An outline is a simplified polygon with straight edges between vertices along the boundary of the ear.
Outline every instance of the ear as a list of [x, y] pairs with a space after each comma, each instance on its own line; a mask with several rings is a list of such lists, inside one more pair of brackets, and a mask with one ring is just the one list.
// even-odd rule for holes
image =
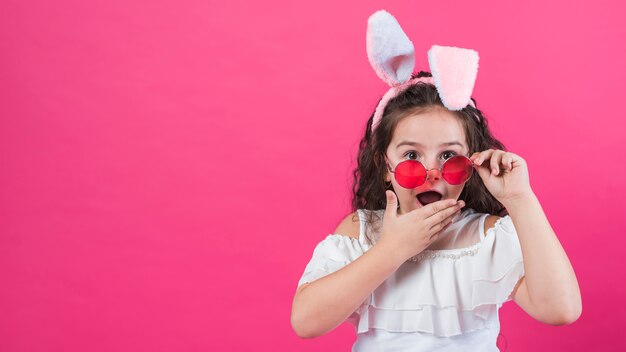
[[391, 166], [385, 157], [383, 160], [383, 165], [385, 172], [385, 182], [391, 182], [393, 177], [394, 177], [392, 172], [390, 170]]
[[366, 37], [367, 45], [367, 53], [369, 61], [378, 76], [390, 86], [394, 86], [405, 82], [411, 78], [415, 62], [414, 55], [414, 46], [402, 29], [396, 19], [390, 14], [384, 10], [380, 10], [369, 17]]
[[447, 47], [435, 45], [428, 52], [428, 58], [429, 64], [438, 93], [441, 98], [444, 105], [450, 110], [457, 111], [462, 109], [471, 103], [471, 97], [477, 74], [479, 57], [477, 52], [473, 50], [454, 47]]

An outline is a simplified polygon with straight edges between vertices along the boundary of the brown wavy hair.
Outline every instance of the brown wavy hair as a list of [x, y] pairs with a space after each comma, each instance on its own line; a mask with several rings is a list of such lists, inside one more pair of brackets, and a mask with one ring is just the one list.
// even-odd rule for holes
[[[386, 209], [385, 161], [384, 157], [398, 123], [406, 117], [438, 106], [445, 108], [434, 85], [419, 81], [388, 102], [380, 122], [373, 133], [371, 129], [374, 113], [370, 116], [365, 129], [365, 133], [359, 144], [358, 163], [353, 172], [354, 179], [353, 183], [352, 212], [358, 209], [377, 210]], [[469, 105], [459, 111], [449, 111], [457, 116], [463, 125], [470, 154], [492, 148], [506, 150], [504, 145], [492, 135], [488, 127], [487, 120], [483, 114], [478, 108], [476, 101], [472, 98], [476, 108]], [[458, 199], [465, 201], [464, 209], [471, 208], [480, 213], [498, 214], [502, 216], [507, 213], [503, 205], [489, 193], [479, 175], [475, 172], [463, 189]], [[374, 211], [369, 211], [367, 221], [370, 225], [380, 218]], [[431, 73], [422, 71], [412, 77], [431, 77]]]

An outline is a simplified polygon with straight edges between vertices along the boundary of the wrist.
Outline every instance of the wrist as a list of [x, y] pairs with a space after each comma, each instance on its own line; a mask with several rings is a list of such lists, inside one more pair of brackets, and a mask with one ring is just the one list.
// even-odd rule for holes
[[410, 256], [403, 253], [402, 249], [398, 248], [391, 243], [390, 243], [382, 239], [371, 248], [379, 252], [384, 256], [390, 260], [394, 265], [398, 267], [406, 261]]
[[510, 212], [516, 209], [523, 208], [538, 201], [537, 197], [531, 189], [529, 191], [510, 197], [502, 201], [502, 203], [506, 209]]

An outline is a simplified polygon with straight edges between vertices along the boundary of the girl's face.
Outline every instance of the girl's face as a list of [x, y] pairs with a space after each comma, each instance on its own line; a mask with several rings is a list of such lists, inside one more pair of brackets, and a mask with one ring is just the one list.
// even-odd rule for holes
[[469, 151], [462, 123], [454, 114], [442, 108], [434, 108], [427, 111], [405, 117], [398, 123], [386, 152], [387, 162], [391, 170], [395, 170], [396, 165], [402, 161], [409, 159], [418, 160], [427, 168], [427, 178], [424, 184], [412, 189], [406, 189], [399, 185], [394, 177], [394, 174], [387, 169], [386, 178], [387, 182], [391, 181], [400, 205], [399, 213], [403, 214], [424, 206], [433, 201], [444, 199], [458, 199], [465, 185], [450, 185], [441, 177], [440, 168], [444, 161], [455, 155], [462, 155], [469, 156]]

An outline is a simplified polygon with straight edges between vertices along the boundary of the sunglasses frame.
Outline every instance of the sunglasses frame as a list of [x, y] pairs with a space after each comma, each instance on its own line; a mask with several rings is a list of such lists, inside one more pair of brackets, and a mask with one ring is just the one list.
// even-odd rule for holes
[[[446, 163], [451, 160], [459, 157], [467, 159], [469, 163], [469, 165], [473, 165], [472, 161], [467, 156], [463, 155], [456, 155], [449, 158], [438, 168], [427, 169], [421, 161], [417, 160], [409, 159], [401, 161], [395, 166], [394, 170], [391, 170], [390, 161], [386, 156], [387, 162], [387, 166], [389, 171], [394, 174], [394, 177], [400, 186], [406, 189], [411, 189], [405, 187], [401, 185], [396, 177], [395, 171], [399, 165], [405, 162], [416, 162], [420, 164], [425, 170], [426, 176], [424, 180], [421, 184], [414, 186], [418, 187], [424, 184], [428, 178], [428, 172], [432, 170], [438, 170], [441, 175], [441, 178], [445, 180], [449, 185], [455, 185], [448, 182], [444, 177], [443, 172], [443, 168]], [[474, 172], [474, 168], [472, 167], [469, 177], [463, 182], [456, 185], [464, 184], [473, 176]]]

